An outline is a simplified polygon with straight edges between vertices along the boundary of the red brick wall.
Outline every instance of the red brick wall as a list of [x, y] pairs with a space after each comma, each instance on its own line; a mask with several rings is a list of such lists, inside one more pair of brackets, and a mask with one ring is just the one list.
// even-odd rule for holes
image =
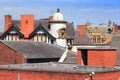
[[116, 62], [116, 50], [88, 50], [88, 65], [95, 66], [115, 66]]
[[24, 63], [24, 59], [23, 55], [17, 53], [2, 43], [0, 41], [0, 65], [3, 64], [19, 64]]
[[20, 29], [21, 27], [21, 31], [24, 35], [26, 39], [27, 37], [28, 39], [30, 32], [31, 34], [34, 29], [34, 16], [32, 15], [21, 15], [20, 26], [21, 26]]
[[78, 50], [77, 53], [77, 65], [81, 65], [81, 50]]
[[12, 24], [12, 19], [10, 15], [5, 15], [4, 20], [4, 32], [8, 30]]
[[79, 25], [76, 27], [78, 28], [76, 29], [80, 31], [80, 36], [82, 37], [85, 33], [85, 27], [87, 26], [83, 25]]
[[114, 25], [113, 29], [115, 33], [116, 32], [119, 30], [117, 25]]
[[[66, 73], [51, 72], [41, 72], [35, 71], [37, 72], [33, 71], [23, 71], [9, 70], [0, 70], [0, 80], [18, 80], [18, 73], [20, 76], [20, 80], [83, 80], [85, 76], [85, 75], [76, 74]], [[12, 75], [12, 79], [11, 77]]]
[[[33, 71], [25, 71], [11, 70], [0, 70], [0, 80], [85, 80], [85, 78], [89, 78], [89, 80], [90, 80], [89, 72], [88, 74], [84, 74], [76, 73], [77, 74], [73, 73], [66, 73], [52, 72], [47, 72]], [[118, 79], [120, 76], [120, 71], [116, 71], [114, 72], [109, 72], [99, 73], [95, 73], [95, 74], [92, 78], [92, 80], [118, 80]], [[18, 78], [18, 73], [20, 75], [19, 77], [21, 78]]]
[[15, 56], [16, 62], [16, 64], [21, 64], [25, 63], [25, 59], [23, 55], [19, 53], [20, 54], [15, 54], [16, 58]]

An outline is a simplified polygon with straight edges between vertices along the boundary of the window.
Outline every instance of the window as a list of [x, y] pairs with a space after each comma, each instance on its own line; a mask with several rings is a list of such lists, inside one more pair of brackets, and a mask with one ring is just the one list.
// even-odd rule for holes
[[42, 31], [39, 31], [35, 34], [45, 34], [45, 32], [41, 30]]
[[58, 31], [58, 38], [65, 38], [65, 29], [61, 29], [59, 30]]
[[15, 41], [19, 40], [19, 36], [17, 35], [7, 35], [4, 39], [4, 40]]
[[34, 36], [33, 40], [36, 41], [42, 41], [46, 42], [46, 35], [39, 35], [41, 34]]
[[11, 31], [10, 34], [16, 34], [18, 32], [14, 31]]
[[98, 35], [97, 39], [97, 43], [100, 43], [100, 37]]

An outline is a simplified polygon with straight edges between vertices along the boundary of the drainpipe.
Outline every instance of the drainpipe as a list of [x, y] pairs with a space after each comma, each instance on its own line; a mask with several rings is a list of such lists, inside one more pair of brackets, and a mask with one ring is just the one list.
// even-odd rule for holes
[[22, 80], [20, 78], [20, 73], [18, 73], [18, 80]]

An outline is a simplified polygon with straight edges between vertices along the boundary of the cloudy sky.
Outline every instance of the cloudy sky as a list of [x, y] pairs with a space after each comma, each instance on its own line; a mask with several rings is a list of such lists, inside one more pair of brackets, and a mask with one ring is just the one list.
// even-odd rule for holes
[[46, 18], [51, 15], [53, 15], [57, 8], [61, 8], [60, 9], [64, 16], [65, 20], [70, 22], [74, 22], [75, 26], [79, 24], [85, 24], [87, 20], [88, 21], [89, 21], [94, 25], [96, 25], [102, 23], [108, 23], [108, 20], [111, 20], [117, 24], [120, 24], [120, 0], [0, 0], [0, 31], [3, 31], [4, 23], [4, 15], [8, 14], [12, 15], [12, 19], [20, 19], [20, 15], [23, 14], [33, 14], [35, 17], [35, 19]]

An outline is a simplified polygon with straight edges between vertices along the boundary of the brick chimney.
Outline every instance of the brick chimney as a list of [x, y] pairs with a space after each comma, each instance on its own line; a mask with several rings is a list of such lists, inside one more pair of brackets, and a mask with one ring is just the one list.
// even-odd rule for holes
[[53, 16], [49, 16], [49, 21], [53, 21]]
[[78, 25], [77, 27], [77, 31], [78, 29], [80, 31], [80, 35], [81, 37], [84, 36], [85, 32], [85, 27], [87, 26], [83, 25]]
[[8, 30], [11, 26], [12, 24], [12, 19], [11, 15], [5, 15], [4, 18], [4, 32]]
[[118, 25], [114, 24], [113, 27], [113, 32], [115, 32], [119, 31]]
[[25, 38], [28, 38], [30, 33], [34, 30], [34, 16], [32, 15], [27, 14], [25, 15], [21, 15], [20, 26], [21, 26], [20, 29], [21, 27], [21, 32], [24, 34]]

